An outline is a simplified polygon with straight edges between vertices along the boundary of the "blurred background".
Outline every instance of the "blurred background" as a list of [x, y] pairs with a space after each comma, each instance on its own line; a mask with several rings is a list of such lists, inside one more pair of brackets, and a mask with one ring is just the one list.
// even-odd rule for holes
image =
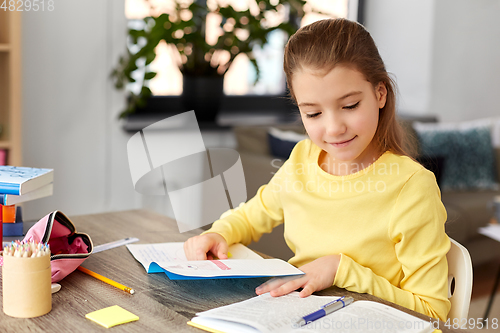
[[[126, 147], [128, 139], [149, 122], [141, 122], [141, 116], [129, 119], [118, 117], [127, 106], [128, 91], [134, 91], [134, 85], [127, 85], [127, 90], [117, 90], [110, 75], [121, 57], [127, 52], [127, 29], [138, 25], [144, 17], [167, 11], [172, 2], [157, 0], [54, 0], [52, 11], [26, 11], [21, 14], [20, 45], [21, 90], [20, 105], [20, 141], [16, 148], [23, 166], [54, 168], [54, 195], [23, 204], [25, 220], [36, 220], [53, 210], [61, 210], [69, 216], [119, 210], [144, 208], [172, 216], [168, 198], [148, 197], [135, 192], [129, 172]], [[454, 123], [499, 116], [498, 96], [500, 92], [500, 24], [498, 19], [500, 0], [356, 0], [308, 0], [305, 9], [319, 11], [323, 14], [306, 14], [299, 24], [306, 24], [325, 17], [346, 17], [361, 22], [372, 35], [387, 66], [398, 85], [398, 111], [400, 115]], [[266, 96], [285, 96], [286, 88], [282, 66], [283, 47], [288, 37], [284, 32], [277, 31], [269, 35], [269, 44], [253, 49], [261, 74], [259, 82], [253, 85], [257, 73], [244, 53], [236, 57], [224, 78], [224, 95], [230, 98], [250, 98], [256, 110], [260, 103], [267, 103]], [[244, 130], [246, 120], [249, 126], [292, 122], [293, 115], [285, 120], [264, 114], [258, 119], [236, 112], [231, 114], [231, 107], [226, 107], [225, 118], [214, 124], [201, 126], [206, 146], [240, 148], [234, 129]], [[159, 43], [157, 55], [149, 68], [158, 73], [149, 83], [152, 95], [159, 96], [179, 96], [183, 90], [182, 74], [178, 66], [179, 59], [165, 43]], [[498, 262], [489, 260], [481, 268], [481, 276], [492, 276], [485, 285], [492, 285]], [[255, 1], [224, 0], [239, 10], [250, 8]], [[475, 293], [483, 298], [480, 307], [483, 312], [490, 289], [483, 284], [483, 290]], [[169, 106], [160, 105], [155, 112], [157, 118], [168, 116]], [[250, 170], [245, 168], [250, 193], [261, 184], [251, 182]], [[0, 16], [0, 30], [6, 28], [6, 15]], [[218, 31], [207, 32], [206, 39], [217, 38]], [[484, 214], [490, 214], [484, 201]], [[262, 110], [268, 110], [270, 105], [262, 105]]]
[[[22, 17], [22, 161], [25, 166], [55, 168], [55, 191], [53, 197], [25, 204], [25, 215], [27, 219], [37, 218], [54, 209], [62, 210], [71, 215], [143, 207], [143, 198], [133, 190], [126, 157], [126, 142], [131, 135], [123, 130], [118, 115], [124, 108], [126, 92], [114, 89], [110, 74], [118, 59], [125, 52], [128, 21], [147, 14], [147, 6], [140, 0], [86, 0], [55, 1], [55, 10], [51, 12], [24, 12]], [[389, 71], [395, 76], [399, 89], [399, 112], [418, 115], [435, 115], [442, 121], [457, 121], [498, 115], [497, 95], [500, 90], [500, 44], [496, 43], [500, 34], [500, 26], [495, 18], [500, 11], [500, 1], [437, 0], [385, 0], [371, 1], [363, 1], [364, 24], [374, 38]], [[252, 87], [250, 80], [238, 80], [240, 76], [252, 75], [245, 71], [245, 58], [231, 69], [225, 82], [225, 94], [244, 94], [253, 89], [261, 93], [284, 90], [283, 75], [279, 56], [263, 81], [256, 87]], [[154, 66], [160, 66], [165, 61], [166, 69], [151, 86], [155, 92], [177, 94], [181, 93], [180, 71], [160, 56]], [[322, 6], [339, 16], [347, 16], [348, 1], [318, 1], [318, 6]], [[274, 49], [268, 53], [277, 52], [281, 57], [282, 51]]]

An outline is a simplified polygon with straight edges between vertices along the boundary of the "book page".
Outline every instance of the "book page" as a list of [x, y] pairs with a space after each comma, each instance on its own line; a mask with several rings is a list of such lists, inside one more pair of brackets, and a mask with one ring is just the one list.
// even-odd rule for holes
[[257, 329], [251, 326], [246, 325], [239, 323], [228, 321], [220, 320], [208, 317], [195, 317], [186, 324], [206, 331], [213, 332], [220, 332], [227, 333], [231, 332], [244, 333], [261, 333]]
[[261, 332], [278, 333], [292, 331], [292, 324], [296, 322], [300, 317], [317, 310], [323, 305], [339, 298], [335, 296], [317, 296], [313, 295], [305, 298], [300, 298], [298, 292], [294, 292], [280, 297], [273, 297], [268, 293], [237, 303], [196, 314], [201, 317], [206, 317], [231, 320], [253, 326]]
[[[160, 263], [164, 264], [172, 262], [187, 262], [183, 247], [184, 242], [172, 242], [170, 243], [140, 244], [132, 244], [126, 245], [128, 249], [137, 261], [139, 261], [148, 272], [151, 263]], [[229, 247], [228, 251], [233, 259], [262, 259], [262, 257], [258, 255], [247, 247], [241, 244], [234, 244]]]
[[154, 270], [156, 265], [156, 270], [163, 269], [170, 279], [202, 278], [231, 277], [261, 277], [280, 276], [303, 275], [304, 273], [287, 262], [280, 259], [260, 259], [256, 260], [250, 259], [229, 259], [225, 260], [208, 260], [164, 263], [166, 262], [151, 263], [149, 271]]
[[242, 244], [235, 244], [229, 247], [228, 255], [231, 259], [221, 260], [211, 260], [187, 261], [183, 247], [183, 243], [176, 243], [146, 244], [128, 244], [127, 247], [136, 260], [140, 262], [148, 273], [166, 273], [171, 280], [214, 278], [229, 277], [241, 278], [242, 277], [258, 277], [303, 275], [304, 273], [290, 264], [280, 259], [264, 259]]
[[[433, 332], [430, 323], [383, 304], [369, 301], [356, 301], [344, 308], [328, 315], [303, 327], [297, 328], [294, 324], [301, 317], [319, 309], [323, 305], [338, 298], [334, 296], [311, 296], [304, 298], [299, 298], [297, 291], [287, 295], [273, 298], [269, 294], [261, 295], [245, 301], [214, 309], [197, 314], [200, 319], [195, 321], [201, 324], [212, 325], [216, 321], [204, 322], [203, 318], [213, 318], [242, 323], [254, 327], [260, 332], [269, 333], [302, 332], [335, 332], [362, 333], [366, 332], [389, 333], [406, 332], [410, 333]], [[222, 320], [220, 325], [225, 325]], [[220, 330], [224, 326], [219, 326]]]
[[318, 321], [312, 323], [307, 326], [309, 332], [339, 332], [360, 333], [364, 332], [385, 333], [413, 333], [432, 332], [431, 323], [384, 304], [370, 301], [355, 301], [354, 303], [325, 317]]

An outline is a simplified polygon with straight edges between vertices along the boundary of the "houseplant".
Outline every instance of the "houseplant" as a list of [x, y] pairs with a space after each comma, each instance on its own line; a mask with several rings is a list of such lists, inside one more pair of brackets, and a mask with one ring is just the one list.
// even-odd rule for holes
[[[120, 118], [132, 113], [138, 108], [145, 106], [151, 93], [147, 83], [157, 74], [148, 69], [148, 65], [156, 58], [155, 47], [163, 40], [168, 44], [174, 45], [179, 53], [181, 61], [180, 68], [183, 75], [183, 99], [186, 109], [190, 109], [193, 101], [197, 102], [194, 107], [198, 117], [209, 119], [214, 118], [218, 107], [217, 103], [222, 95], [222, 79], [237, 54], [246, 54], [256, 69], [258, 81], [259, 71], [258, 65], [252, 53], [253, 46], [264, 45], [270, 32], [279, 29], [291, 36], [300, 26], [300, 19], [304, 14], [304, 0], [259, 0], [247, 10], [239, 11], [229, 4], [222, 5], [214, 1], [198, 0], [190, 3], [180, 0], [174, 0], [175, 7], [168, 13], [146, 17], [143, 29], [129, 29], [128, 33], [130, 44], [126, 54], [122, 56], [112, 73], [116, 88], [123, 89], [127, 83], [139, 81], [141, 88], [139, 93], [130, 93], [126, 110], [121, 113]], [[207, 15], [219, 14], [221, 34], [213, 44], [208, 43], [205, 37], [206, 21]], [[280, 15], [286, 18], [276, 25], [270, 25], [269, 18], [273, 15]], [[138, 79], [135, 73], [140, 73]], [[210, 105], [212, 99], [215, 105]]]

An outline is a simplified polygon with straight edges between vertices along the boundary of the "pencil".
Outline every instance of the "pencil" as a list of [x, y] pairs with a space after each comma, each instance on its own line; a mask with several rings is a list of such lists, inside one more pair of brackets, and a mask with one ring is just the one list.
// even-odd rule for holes
[[112, 280], [94, 272], [85, 268], [81, 266], [78, 266], [77, 269], [95, 278], [115, 287], [131, 294], [135, 293], [134, 289], [132, 289]]

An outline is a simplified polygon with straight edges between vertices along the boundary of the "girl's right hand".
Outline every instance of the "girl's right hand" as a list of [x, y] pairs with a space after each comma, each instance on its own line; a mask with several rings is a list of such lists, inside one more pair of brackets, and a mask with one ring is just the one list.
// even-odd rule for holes
[[215, 256], [221, 259], [228, 259], [227, 253], [228, 251], [228, 246], [226, 240], [220, 234], [214, 233], [208, 233], [203, 235], [195, 236], [187, 240], [184, 244], [184, 248], [185, 254], [188, 260], [207, 260], [205, 259], [213, 260]]

